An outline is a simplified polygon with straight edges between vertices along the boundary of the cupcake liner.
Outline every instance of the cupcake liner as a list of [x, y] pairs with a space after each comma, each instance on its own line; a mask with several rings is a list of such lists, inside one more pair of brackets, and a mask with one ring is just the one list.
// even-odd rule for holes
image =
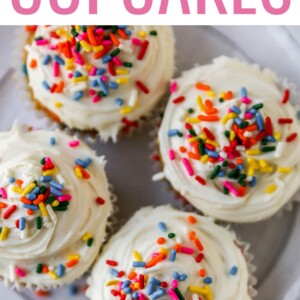
[[[152, 152], [151, 158], [154, 162], [153, 171], [154, 169], [154, 174], [152, 178], [153, 182], [164, 180], [167, 184], [167, 190], [173, 193], [175, 199], [180, 201], [180, 206], [186, 207], [192, 207], [192, 211], [205, 215], [202, 211], [191, 205], [187, 199], [176, 190], [164, 175], [164, 163], [160, 153], [158, 137], [158, 133], [163, 117], [165, 110], [166, 105], [160, 105], [155, 111], [155, 115], [152, 122], [152, 129], [150, 133], [151, 141], [149, 145]], [[278, 85], [283, 89], [289, 89], [291, 94], [290, 98], [290, 102], [294, 105], [295, 111], [300, 109], [300, 103], [296, 101], [297, 97], [299, 94], [297, 86], [284, 77], [277, 77]], [[295, 204], [300, 203], [300, 186], [298, 189], [282, 208], [274, 215], [268, 218], [275, 217], [281, 217], [283, 212], [289, 212], [293, 210]]]
[[[114, 143], [124, 136], [128, 138], [132, 136], [135, 132], [139, 132], [151, 119], [154, 115], [155, 109], [164, 98], [165, 100], [165, 94], [161, 96], [151, 110], [147, 112], [147, 114], [141, 116], [137, 119], [133, 120], [125, 116], [121, 122], [123, 123], [117, 135], [116, 140], [113, 140], [112, 136], [105, 138], [96, 130], [83, 130], [76, 128], [71, 128], [60, 120], [58, 116], [57, 116], [47, 108], [40, 103], [34, 96], [32, 89], [28, 85], [28, 79], [24, 72], [23, 68], [26, 61], [27, 54], [24, 47], [26, 44], [31, 42], [33, 38], [29, 33], [25, 31], [24, 27], [18, 27], [15, 33], [15, 37], [13, 41], [13, 50], [12, 54], [14, 58], [14, 67], [16, 71], [14, 77], [17, 81], [18, 87], [22, 92], [22, 98], [28, 102], [32, 102], [27, 106], [30, 110], [34, 109], [36, 118], [39, 119], [47, 119], [47, 125], [54, 127], [54, 126], [58, 127], [62, 130], [66, 130], [69, 134], [76, 135], [82, 139], [89, 139], [90, 142], [98, 140], [105, 142], [113, 141]], [[24, 49], [20, 54], [19, 49]]]
[[[14, 289], [19, 292], [21, 292], [25, 289], [32, 291], [42, 290], [44, 291], [48, 291], [59, 288], [63, 286], [66, 286], [77, 280], [81, 279], [86, 274], [88, 274], [99, 253], [107, 242], [112, 234], [116, 231], [117, 227], [117, 221], [116, 214], [118, 211], [117, 201], [117, 197], [114, 191], [113, 185], [108, 182], [108, 188], [110, 196], [110, 200], [112, 205], [112, 210], [110, 216], [108, 217], [105, 232], [106, 230], [106, 234], [99, 250], [96, 254], [94, 258], [90, 262], [88, 268], [80, 274], [76, 276], [72, 282], [66, 283], [54, 283], [50, 286], [37, 285], [33, 283], [29, 283], [25, 284], [17, 281], [13, 282], [7, 278], [0, 275], [0, 282], [4, 282], [4, 285], [9, 288]], [[21, 128], [25, 131], [40, 130], [31, 126], [23, 124]], [[99, 157], [94, 149], [93, 151], [95, 156]], [[74, 138], [78, 138], [78, 136], [73, 136]]]
[[[256, 291], [255, 286], [258, 280], [255, 276], [255, 271], [256, 273], [257, 268], [254, 264], [254, 255], [250, 251], [251, 246], [249, 243], [242, 241], [232, 228], [227, 224], [214, 221], [217, 224], [228, 230], [233, 233], [236, 238], [235, 243], [240, 250], [243, 254], [246, 261], [249, 275], [248, 284], [248, 293], [251, 298], [252, 299], [257, 296], [257, 289]], [[189, 204], [182, 205], [179, 201], [174, 205], [172, 204], [171, 206], [181, 211], [186, 212], [191, 212], [200, 215], [202, 215], [197, 211]], [[116, 232], [121, 229], [134, 214], [134, 211], [131, 216], [127, 219], [122, 220], [115, 228], [117, 228]], [[86, 291], [86, 296], [90, 299], [90, 294], [89, 290], [92, 282], [91, 276], [88, 276], [87, 281], [87, 285], [88, 287]], [[101, 253], [103, 248], [102, 248], [100, 252]]]

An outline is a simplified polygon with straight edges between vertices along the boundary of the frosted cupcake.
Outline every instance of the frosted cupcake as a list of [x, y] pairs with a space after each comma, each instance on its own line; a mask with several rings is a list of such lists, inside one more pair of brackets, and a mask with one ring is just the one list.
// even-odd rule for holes
[[163, 26], [38, 26], [31, 29], [26, 50], [26, 69], [29, 85], [33, 97], [40, 106], [47, 110], [54, 119], [65, 124], [69, 127], [89, 132], [94, 131], [99, 132], [103, 140], [112, 139], [116, 141], [119, 130], [128, 131], [139, 126], [139, 120], [150, 113], [165, 92], [174, 70], [174, 39], [171, 27]]
[[282, 86], [274, 74], [268, 70], [263, 70], [257, 65], [250, 65], [233, 58], [221, 57], [214, 60], [212, 64], [197, 67], [183, 73], [182, 77], [173, 82], [172, 87], [174, 92], [169, 101], [159, 132], [159, 144], [163, 165], [163, 174], [177, 191], [198, 209], [206, 214], [221, 220], [237, 222], [253, 222], [265, 219], [273, 215], [290, 200], [299, 187], [300, 164], [299, 147], [300, 124], [295, 107], [290, 103], [292, 96], [290, 90]]
[[108, 218], [112, 211], [112, 207], [108, 185], [104, 169], [105, 161], [103, 157], [98, 157], [84, 144], [78, 140], [72, 138], [61, 132], [39, 131], [24, 132], [16, 126], [11, 131], [0, 133], [0, 196], [0, 278], [4, 280], [7, 285], [12, 285], [18, 289], [25, 286], [31, 288], [47, 288], [54, 287], [69, 283], [78, 278], [89, 268], [97, 255], [105, 237]]
[[215, 224], [208, 218], [175, 210], [168, 206], [163, 206], [158, 208], [146, 207], [137, 212], [129, 221], [109, 242], [104, 249], [93, 269], [92, 274], [88, 281], [90, 286], [86, 293], [91, 300], [136, 299], [159, 299], [163, 300], [172, 299], [239, 300], [251, 299], [249, 287], [249, 273], [243, 251], [236, 245], [236, 238], [234, 234]]

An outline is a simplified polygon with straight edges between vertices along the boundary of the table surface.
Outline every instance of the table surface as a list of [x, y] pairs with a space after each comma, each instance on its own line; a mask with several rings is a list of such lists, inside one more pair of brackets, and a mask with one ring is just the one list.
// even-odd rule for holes
[[[243, 26], [227, 27], [176, 27], [175, 30], [178, 42], [178, 71], [183, 70], [193, 66], [196, 62], [205, 63], [221, 53], [241, 57], [271, 68], [279, 74], [300, 86], [300, 70], [293, 65], [300, 59], [300, 27], [269, 27]], [[300, 214], [299, 205], [295, 204], [292, 212], [283, 212], [282, 216], [265, 222], [249, 226], [237, 226], [237, 230], [242, 238], [252, 242], [252, 248], [256, 255], [255, 262], [260, 270], [256, 273], [260, 280], [258, 287], [259, 294], [256, 299], [261, 300], [295, 300], [300, 299], [300, 245], [299, 241], [300, 225]], [[148, 204], [159, 204], [174, 201], [172, 193], [168, 192], [165, 183], [152, 183], [150, 179], [155, 172], [152, 167], [153, 163], [148, 159], [151, 153], [148, 145], [151, 140], [148, 134], [153, 129], [149, 126], [143, 126], [143, 130], [130, 139], [122, 139], [117, 145], [97, 143], [96, 147], [98, 154], [106, 154], [109, 159], [114, 158], [118, 162], [119, 153], [129, 153], [127, 160], [122, 161], [124, 170], [129, 170], [131, 181], [124, 181], [124, 176], [117, 175], [119, 167], [117, 163], [108, 165], [108, 177], [113, 184], [119, 200], [120, 211], [118, 217], [125, 220], [132, 212], [132, 208], [126, 200], [132, 199], [136, 206]], [[10, 56], [14, 46], [7, 42], [7, 37], [13, 37], [16, 28], [3, 26], [0, 29], [0, 41], [5, 41], [1, 48], [0, 61], [0, 90], [1, 94], [0, 109], [1, 113], [0, 124], [0, 130], [8, 129], [16, 117], [21, 123], [26, 122], [33, 125], [41, 127], [45, 126], [45, 119], [36, 119], [35, 115], [23, 102], [24, 97], [19, 89], [15, 88], [16, 84], [10, 78], [13, 73], [13, 64]], [[8, 299], [15, 300], [22, 299], [24, 297], [0, 285], [0, 299]], [[130, 158], [135, 157], [136, 168], [145, 165], [143, 172], [144, 182], [137, 182], [140, 177], [133, 174], [136, 170], [130, 170], [131, 162]], [[190, 47], [186, 42], [186, 31], [190, 31], [191, 38], [197, 42], [198, 57], [194, 55], [195, 48]], [[256, 234], [262, 231], [269, 238], [259, 247], [253, 243], [261, 243]], [[62, 291], [51, 299], [66, 299], [66, 292]], [[280, 231], [280, 242], [275, 243], [276, 231], [283, 227], [284, 232]], [[136, 144], [137, 148], [140, 152], [138, 156], [132, 150], [132, 138]], [[276, 250], [276, 256], [271, 254]], [[261, 249], [266, 253], [263, 256]]]

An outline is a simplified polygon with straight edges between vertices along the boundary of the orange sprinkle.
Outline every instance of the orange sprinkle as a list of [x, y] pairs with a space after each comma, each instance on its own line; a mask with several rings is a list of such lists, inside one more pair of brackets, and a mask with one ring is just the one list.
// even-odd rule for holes
[[120, 45], [120, 42], [118, 38], [112, 33], [110, 33], [110, 38], [114, 45], [117, 47]]
[[22, 180], [18, 179], [14, 181], [16, 182], [15, 183], [20, 187], [22, 186], [23, 182]]
[[191, 215], [187, 217], [188, 222], [192, 224], [195, 224], [197, 221], [195, 217]]
[[165, 238], [161, 237], [157, 239], [157, 243], [160, 245], [161, 245], [165, 244], [166, 240]]
[[196, 236], [196, 235], [195, 231], [191, 231], [189, 234], [189, 238], [190, 240], [194, 240]]
[[200, 160], [200, 155], [196, 154], [192, 152], [188, 152], [188, 154], [189, 158], [197, 160]]
[[133, 271], [129, 273], [128, 278], [130, 280], [132, 280], [137, 277], [137, 273], [136, 273]]
[[182, 154], [183, 153], [187, 152], [187, 150], [184, 146], [180, 146], [179, 150]]
[[193, 241], [199, 251], [203, 251], [204, 249], [204, 248], [201, 242], [198, 238], [194, 238]]
[[204, 277], [206, 276], [206, 270], [204, 269], [200, 269], [199, 272], [199, 276]]
[[199, 155], [200, 156], [198, 145], [198, 143], [193, 143], [192, 146], [194, 150], [195, 154]]
[[42, 273], [48, 273], [49, 271], [49, 269], [47, 265], [44, 265], [42, 269]]
[[246, 187], [240, 186], [239, 191], [239, 193], [241, 197], [245, 195], [246, 191]]
[[97, 46], [97, 42], [94, 35], [92, 27], [88, 27], [87, 30], [87, 32], [88, 38], [90, 42], [93, 46]]
[[66, 263], [66, 267], [69, 268], [71, 268], [78, 264], [79, 260], [78, 262], [78, 259], [75, 259], [71, 260]]
[[61, 93], [63, 91], [64, 85], [64, 81], [61, 81], [57, 86], [54, 91], [56, 93]]
[[34, 203], [32, 204], [37, 205], [44, 201], [44, 196], [45, 195], [41, 194], [37, 197], [37, 199], [32, 202]]
[[0, 210], [2, 208], [6, 208], [7, 206], [7, 204], [0, 202]]
[[218, 113], [218, 109], [213, 107], [214, 108], [205, 109], [205, 113], [209, 115], [212, 115]]
[[213, 108], [213, 105], [212, 100], [211, 102], [208, 98], [206, 101], [205, 99], [205, 106], [208, 108]]
[[120, 29], [119, 28], [117, 32], [119, 36], [123, 39], [127, 39], [128, 38], [124, 30]]
[[228, 91], [228, 93], [227, 91], [224, 97], [225, 100], [231, 100], [233, 98], [233, 94], [232, 91]]
[[153, 258], [147, 263], [145, 267], [148, 268], [155, 266], [157, 264], [164, 259], [165, 255], [166, 254], [160, 253], [155, 257]]
[[29, 68], [36, 68], [37, 66], [37, 60], [36, 59], [32, 59], [30, 62], [29, 66], [31, 67]]
[[35, 293], [36, 296], [41, 297], [48, 297], [52, 294], [51, 293], [50, 291], [42, 290], [36, 290]]
[[206, 85], [200, 82], [199, 82], [197, 83], [196, 83], [195, 87], [200, 90], [205, 91], [210, 91], [211, 89], [212, 88], [208, 85]]
[[219, 116], [215, 115], [211, 115], [207, 116], [203, 115], [199, 115], [198, 118], [201, 121], [214, 122], [219, 121]]
[[180, 252], [181, 250], [181, 245], [179, 244], [177, 244], [173, 247], [176, 252]]
[[243, 164], [243, 159], [239, 158], [237, 158], [236, 161], [237, 164]]
[[21, 197], [20, 200], [21, 202], [25, 204], [30, 205], [33, 203], [25, 197]]
[[27, 211], [27, 215], [30, 216], [32, 216], [34, 212], [33, 210], [29, 209]]
[[83, 168], [81, 166], [77, 165], [76, 168], [77, 166], [80, 170], [82, 174], [84, 179], [89, 179], [90, 178], [90, 174]]

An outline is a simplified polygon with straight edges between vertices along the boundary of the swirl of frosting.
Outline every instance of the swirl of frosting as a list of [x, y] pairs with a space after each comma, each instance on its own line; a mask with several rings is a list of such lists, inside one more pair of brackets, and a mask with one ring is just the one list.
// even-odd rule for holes
[[157, 208], [147, 207], [137, 212], [128, 222], [108, 243], [94, 266], [91, 276], [88, 281], [90, 287], [87, 291], [87, 296], [93, 300], [112, 299], [157, 299], [164, 300], [171, 299], [240, 300], [250, 299], [248, 292], [248, 286], [249, 274], [243, 252], [236, 244], [236, 238], [234, 234], [217, 225], [209, 218], [178, 211], [168, 206], [162, 206]]
[[60, 120], [71, 128], [76, 128], [82, 130], [97, 130], [105, 141], [110, 138], [115, 140], [120, 129], [129, 130], [133, 127], [138, 126], [137, 120], [149, 113], [165, 92], [174, 70], [174, 40], [172, 28], [167, 26], [38, 26], [31, 35], [30, 45], [26, 45], [27, 57], [26, 62], [29, 85], [33, 92], [34, 98], [45, 108], [55, 114]]
[[159, 133], [160, 152], [164, 166], [163, 173], [175, 189], [197, 208], [206, 214], [225, 221], [242, 222], [255, 222], [274, 215], [287, 203], [299, 187], [300, 164], [299, 147], [300, 124], [296, 109], [289, 101], [292, 95], [290, 91], [281, 87], [275, 75], [270, 70], [262, 70], [258, 65], [251, 65], [232, 58], [220, 57], [211, 64], [198, 67], [183, 73], [182, 77], [172, 83], [173, 93], [167, 107]]
[[0, 277], [4, 279], [7, 284], [12, 283], [17, 287], [26, 286], [51, 287], [69, 283], [78, 278], [87, 270], [97, 255], [105, 237], [107, 220], [112, 211], [112, 207], [108, 185], [104, 169], [105, 163], [104, 157], [98, 157], [83, 143], [61, 132], [39, 131], [24, 132], [16, 125], [11, 131], [0, 133], [0, 232]]

